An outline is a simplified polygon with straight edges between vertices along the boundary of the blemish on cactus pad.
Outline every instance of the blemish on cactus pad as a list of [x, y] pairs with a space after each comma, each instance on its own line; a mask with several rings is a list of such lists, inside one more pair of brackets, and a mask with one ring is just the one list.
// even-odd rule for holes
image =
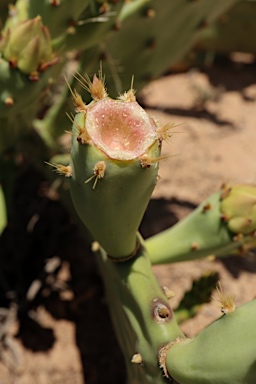
[[160, 323], [164, 322], [169, 321], [172, 319], [173, 315], [173, 313], [170, 307], [168, 306], [163, 302], [159, 299], [156, 299], [152, 302], [154, 303], [152, 312], [153, 314], [153, 318], [156, 322]]

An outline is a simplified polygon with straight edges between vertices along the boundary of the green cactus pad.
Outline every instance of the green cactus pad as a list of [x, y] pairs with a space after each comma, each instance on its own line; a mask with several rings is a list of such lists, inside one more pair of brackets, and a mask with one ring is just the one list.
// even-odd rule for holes
[[[73, 140], [71, 154], [71, 162], [72, 176], [70, 177], [71, 193], [75, 207], [81, 219], [91, 232], [93, 236], [112, 257], [126, 257], [136, 249], [136, 233], [155, 185], [158, 171], [158, 164], [161, 145], [158, 140], [156, 124], [136, 102], [127, 102], [105, 98], [97, 102], [93, 101], [87, 108], [86, 113], [79, 113], [74, 120], [73, 129]], [[77, 134], [86, 129], [86, 138]], [[84, 144], [80, 141], [86, 140]]]
[[[102, 60], [103, 70], [107, 77], [113, 78], [112, 83], [109, 82], [109, 95], [114, 96], [128, 88], [131, 76], [134, 75], [135, 79], [135, 87], [138, 91], [151, 80], [155, 79], [167, 71], [183, 57], [195, 43], [198, 35], [204, 26], [210, 24], [220, 15], [232, 6], [238, 0], [202, 0], [198, 1], [178, 0], [139, 0], [126, 3], [117, 20], [117, 22], [120, 27], [115, 33], [110, 35], [100, 47], [98, 55], [98, 60]], [[94, 65], [99, 65], [97, 60]], [[84, 70], [88, 71], [86, 65]], [[92, 58], [88, 57], [88, 61]]]
[[256, 46], [255, 39], [250, 37], [255, 36], [256, 32], [255, 16], [256, 10], [256, 2], [249, 0], [243, 0], [234, 5], [230, 10], [223, 15], [212, 25], [201, 32], [195, 47], [195, 51], [212, 52], [226, 54], [233, 52], [243, 52], [255, 54], [256, 52]]
[[139, 235], [138, 239], [140, 246], [134, 258], [124, 263], [114, 263], [109, 260], [106, 254], [102, 251], [98, 261], [105, 285], [107, 298], [113, 323], [115, 328], [120, 346], [123, 352], [125, 361], [127, 368], [127, 383], [136, 384], [162, 384], [167, 383], [158, 365], [157, 358], [158, 349], [163, 346], [168, 338], [173, 340], [179, 337], [185, 337], [179, 328], [168, 301], [163, 291], [159, 285], [153, 273], [148, 255], [146, 249], [143, 244], [143, 241]]
[[255, 226], [255, 187], [242, 185], [240, 186], [233, 186], [225, 198], [223, 198], [223, 191], [217, 192], [210, 196], [191, 213], [172, 227], [147, 239], [146, 245], [151, 256], [151, 260], [153, 264], [157, 264], [174, 262], [197, 259], [211, 255], [220, 256], [226, 256], [232, 253], [244, 253], [248, 250], [256, 247]]
[[237, 308], [233, 311], [223, 316], [197, 335], [194, 339], [182, 341], [175, 343], [170, 348], [167, 354], [166, 362], [169, 375], [180, 384], [255, 384], [256, 380], [256, 329], [255, 325], [256, 311], [256, 299]]

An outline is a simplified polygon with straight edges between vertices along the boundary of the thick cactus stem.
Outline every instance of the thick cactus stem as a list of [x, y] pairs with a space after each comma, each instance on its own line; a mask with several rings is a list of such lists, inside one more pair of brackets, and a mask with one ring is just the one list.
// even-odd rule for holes
[[[76, 209], [82, 220], [95, 238], [111, 257], [122, 258], [133, 254], [136, 249], [136, 238], [139, 225], [157, 180], [158, 168], [158, 163], [160, 159], [161, 140], [157, 132], [158, 125], [139, 105], [134, 99], [134, 94], [131, 90], [118, 100], [108, 99], [102, 76], [98, 79], [95, 75], [92, 82], [84, 79], [87, 83], [86, 87], [91, 93], [93, 100], [88, 106], [83, 105], [84, 110], [76, 115], [73, 125], [73, 139], [71, 155], [71, 164], [72, 174], [70, 181], [72, 198]], [[73, 92], [74, 101], [78, 100], [81, 106], [81, 99]]]
[[157, 361], [158, 351], [166, 342], [166, 340], [175, 340], [179, 337], [184, 338], [182, 331], [178, 327], [174, 314], [164, 293], [154, 276], [148, 254], [143, 244], [143, 240], [138, 236], [139, 247], [134, 258], [124, 263], [112, 263], [102, 250], [99, 260], [99, 265], [105, 285], [107, 298], [109, 302], [111, 316], [117, 335], [120, 346], [123, 352], [127, 368], [127, 382], [134, 384], [162, 384], [166, 382], [160, 369]]

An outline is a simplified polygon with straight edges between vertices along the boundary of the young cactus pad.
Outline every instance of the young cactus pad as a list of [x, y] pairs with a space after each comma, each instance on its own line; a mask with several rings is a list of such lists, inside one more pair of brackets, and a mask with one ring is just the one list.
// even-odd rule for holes
[[239, 307], [230, 308], [230, 311], [223, 311], [224, 315], [201, 332], [194, 339], [178, 340], [171, 344], [165, 349], [163, 348], [160, 354], [165, 361], [167, 370], [167, 374], [180, 384], [254, 384], [256, 381], [256, 370], [255, 365], [256, 345], [255, 341], [256, 335], [255, 319], [256, 311], [256, 299]]
[[107, 94], [101, 74], [100, 77], [94, 76], [92, 83], [88, 78], [81, 79], [94, 100], [86, 106], [79, 95], [75, 92], [73, 93], [77, 114], [74, 119], [72, 132], [73, 136], [70, 165], [63, 170], [60, 165], [55, 165], [56, 169], [70, 177], [71, 194], [74, 205], [80, 217], [93, 236], [111, 257], [118, 258], [127, 258], [136, 251], [137, 233], [138, 228], [155, 185], [157, 178], [163, 130], [154, 119], [150, 117], [136, 101], [134, 92], [132, 88], [116, 100], [109, 98]]

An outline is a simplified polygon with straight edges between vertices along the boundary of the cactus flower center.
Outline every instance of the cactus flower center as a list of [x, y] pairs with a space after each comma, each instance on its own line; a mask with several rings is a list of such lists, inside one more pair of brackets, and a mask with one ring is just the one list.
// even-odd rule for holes
[[156, 126], [154, 121], [137, 102], [124, 102], [107, 98], [92, 104], [91, 104], [87, 110], [85, 127], [94, 144], [104, 152], [108, 156], [113, 159], [120, 160], [132, 160], [144, 154], [147, 150], [157, 139]]

